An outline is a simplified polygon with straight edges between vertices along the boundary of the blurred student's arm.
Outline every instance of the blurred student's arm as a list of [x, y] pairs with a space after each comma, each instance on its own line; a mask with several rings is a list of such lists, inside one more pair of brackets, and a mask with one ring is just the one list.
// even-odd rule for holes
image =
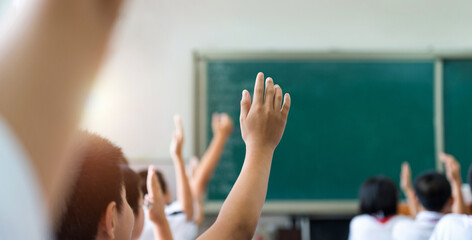
[[272, 78], [267, 78], [266, 82], [265, 97], [264, 101], [264, 74], [258, 73], [255, 86], [253, 103], [251, 105], [251, 98], [249, 92], [244, 89], [241, 104], [241, 113], [240, 118], [242, 137], [246, 144], [246, 157], [240, 174], [236, 182], [223, 205], [216, 221], [199, 239], [250, 239], [252, 238], [260, 216], [266, 195], [273, 153], [283, 134], [287, 119], [290, 106], [290, 96], [286, 93], [283, 106], [282, 105], [283, 94], [281, 89], [278, 85], [274, 86]]
[[148, 194], [146, 197], [146, 204], [148, 205], [148, 209], [149, 217], [153, 225], [154, 238], [157, 240], [172, 240], [172, 234], [165, 213], [164, 209], [165, 205], [164, 198], [161, 187], [157, 178], [156, 172], [154, 167], [150, 166], [148, 170], [147, 181], [147, 186]]
[[211, 142], [208, 148], [201, 159], [200, 163], [196, 169], [192, 177], [192, 190], [197, 198], [199, 198], [203, 196], [205, 192], [212, 175], [218, 163], [225, 146], [227, 140], [231, 134], [233, 130], [233, 123], [231, 119], [226, 113], [220, 114], [215, 113], [212, 117], [212, 123], [213, 137]]
[[199, 215], [194, 217], [195, 224], [199, 224], [203, 221], [204, 217], [203, 199], [209, 182], [219, 162], [226, 143], [233, 130], [233, 122], [227, 113], [220, 114], [214, 113], [212, 117], [212, 123], [213, 137], [209, 146], [192, 175], [191, 187], [194, 199], [198, 201], [197, 208], [199, 209], [196, 211]]
[[416, 200], [415, 199], [415, 193], [412, 184], [411, 170], [410, 166], [408, 162], [404, 162], [402, 165], [401, 176], [401, 188], [406, 198], [408, 207], [410, 212], [410, 216], [414, 217], [417, 215], [419, 207]]
[[452, 212], [458, 214], [462, 214], [466, 213], [466, 209], [461, 189], [462, 185], [462, 180], [460, 170], [460, 165], [454, 157], [454, 156], [447, 154], [443, 153], [440, 155], [440, 159], [444, 164], [446, 171], [446, 175], [451, 185], [453, 201]]
[[186, 174], [185, 167], [182, 155], [182, 149], [184, 138], [183, 128], [180, 116], [175, 116], [174, 119], [176, 130], [174, 131], [170, 147], [170, 151], [174, 164], [175, 171], [177, 184], [177, 200], [182, 206], [182, 210], [186, 215], [187, 221], [191, 221], [193, 218], [193, 198], [188, 178]]
[[67, 146], [80, 118], [82, 108], [99, 66], [105, 54], [105, 49], [120, 8], [122, 0], [70, 0], [66, 1], [42, 0], [32, 2], [28, 5], [29, 9], [19, 12], [16, 21], [1, 33], [0, 60], [0, 115], [6, 120], [20, 140], [30, 158], [33, 167], [47, 199], [51, 210], [59, 210], [59, 203], [70, 176], [67, 161], [62, 161]]

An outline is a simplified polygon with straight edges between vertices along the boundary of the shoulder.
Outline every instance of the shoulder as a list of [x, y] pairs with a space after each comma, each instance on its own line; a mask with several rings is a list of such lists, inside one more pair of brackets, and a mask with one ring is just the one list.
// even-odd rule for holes
[[391, 220], [396, 220], [393, 223], [392, 235], [394, 239], [404, 239], [405, 234], [409, 234], [413, 229], [414, 231], [414, 219], [404, 216], [399, 216], [396, 218]]
[[165, 207], [165, 211], [166, 215], [169, 215], [182, 211], [182, 205], [178, 202], [180, 201], [175, 201]]
[[373, 220], [373, 216], [372, 218], [371, 216], [366, 214], [361, 214], [363, 215], [360, 215], [353, 217], [351, 221], [351, 225], [361, 224], [367, 222], [371, 221]]
[[452, 214], [448, 214], [441, 219], [438, 223], [431, 238], [432, 240], [439, 239], [455, 239], [459, 240], [461, 239], [465, 239], [471, 235], [472, 235], [472, 217], [467, 215]]
[[438, 224], [438, 226], [447, 226], [451, 225], [456, 226], [467, 226], [472, 227], [472, 216], [461, 214], [448, 214], [441, 218], [441, 219]]

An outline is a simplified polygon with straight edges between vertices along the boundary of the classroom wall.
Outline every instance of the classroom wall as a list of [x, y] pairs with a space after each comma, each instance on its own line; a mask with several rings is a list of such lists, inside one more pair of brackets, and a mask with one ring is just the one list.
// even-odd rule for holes
[[173, 113], [180, 113], [183, 117], [186, 134], [185, 156], [190, 156], [192, 151], [194, 127], [192, 121], [194, 114], [194, 73], [191, 51], [199, 50], [271, 51], [362, 50], [368, 51], [393, 50], [464, 49], [472, 49], [472, 32], [469, 27], [472, 16], [472, 1], [417, 0], [413, 1], [397, 0], [294, 0], [290, 1], [246, 0], [231, 1], [213, 0], [188, 1], [176, 0], [130, 0], [123, 12], [109, 53], [109, 57], [90, 98], [83, 123], [84, 127], [108, 137], [123, 147], [125, 153], [131, 160], [156, 162], [169, 161], [168, 146], [173, 126], [172, 119]]

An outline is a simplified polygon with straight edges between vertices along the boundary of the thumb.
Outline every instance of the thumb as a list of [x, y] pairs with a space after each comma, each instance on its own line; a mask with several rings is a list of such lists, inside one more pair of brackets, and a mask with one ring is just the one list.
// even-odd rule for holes
[[242, 94], [241, 105], [240, 121], [241, 121], [245, 120], [247, 116], [251, 106], [251, 98], [249, 93], [247, 90], [243, 90]]

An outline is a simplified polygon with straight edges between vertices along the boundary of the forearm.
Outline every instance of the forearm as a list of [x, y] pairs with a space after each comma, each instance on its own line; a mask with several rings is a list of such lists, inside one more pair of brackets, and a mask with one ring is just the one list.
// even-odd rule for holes
[[465, 204], [463, 199], [461, 187], [462, 183], [461, 181], [456, 181], [451, 184], [452, 190], [453, 203], [452, 208], [452, 212], [458, 214], [462, 214], [466, 213], [466, 209]]
[[182, 204], [183, 210], [187, 217], [188, 222], [193, 219], [193, 211], [194, 213], [193, 204], [193, 199], [191, 190], [189, 182], [187, 177], [183, 160], [181, 156], [173, 156], [175, 171], [177, 182], [177, 200]]
[[205, 193], [207, 186], [223, 152], [226, 143], [229, 136], [222, 134], [214, 136], [207, 150], [202, 157], [200, 163], [195, 172], [192, 179], [193, 190], [195, 197], [200, 198]]
[[218, 217], [214, 225], [202, 237], [202, 239], [223, 239], [227, 238], [238, 239], [248, 239], [252, 238], [258, 222], [265, 199], [267, 190], [273, 152], [260, 150], [256, 151], [251, 151], [248, 149], [246, 153], [246, 158], [241, 172], [237, 180], [221, 209]]
[[60, 165], [67, 144], [80, 118], [81, 108], [103, 54], [102, 48], [107, 40], [103, 39], [97, 47], [96, 41], [87, 41], [85, 29], [73, 4], [80, 1], [44, 1], [36, 1], [37, 6], [24, 21], [18, 23], [6, 39], [0, 51], [0, 113], [8, 122], [20, 140], [31, 159], [32, 164], [49, 204], [50, 208], [54, 209], [60, 196], [64, 192], [55, 185], [62, 185], [65, 179], [58, 175], [70, 169], [65, 163]]
[[411, 216], [415, 218], [418, 213], [418, 207], [415, 203], [414, 198], [415, 198], [415, 194], [413, 189], [406, 189], [408, 190], [404, 190], [404, 194], [406, 198], [407, 203], [410, 213]]
[[170, 229], [170, 227], [166, 219], [164, 219], [159, 223], [157, 223], [153, 222], [153, 227], [154, 239], [157, 240], [172, 240], [173, 238], [172, 233]]

